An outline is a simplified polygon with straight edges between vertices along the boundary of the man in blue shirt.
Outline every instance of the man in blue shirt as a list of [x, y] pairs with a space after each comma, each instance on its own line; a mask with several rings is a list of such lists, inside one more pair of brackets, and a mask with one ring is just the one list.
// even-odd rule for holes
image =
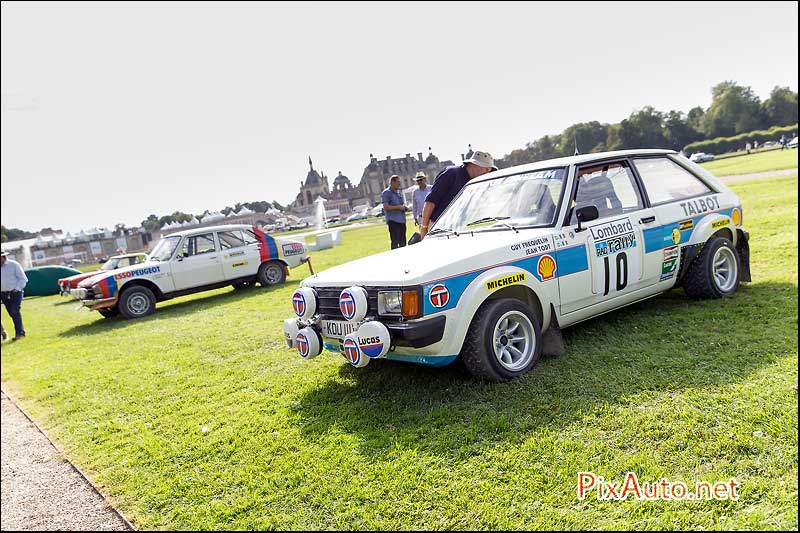
[[20, 310], [23, 297], [23, 292], [28, 280], [21, 266], [15, 261], [8, 259], [7, 253], [3, 250], [0, 260], [0, 296], [3, 306], [5, 306], [14, 324], [15, 332], [15, 341], [25, 337], [25, 333]]
[[475, 151], [470, 159], [463, 160], [462, 165], [447, 167], [439, 172], [430, 193], [427, 197], [424, 205], [420, 227], [420, 241], [424, 238], [428, 231], [429, 225], [437, 220], [452, 201], [469, 180], [497, 169], [491, 156], [488, 152]]
[[391, 243], [391, 249], [402, 247], [406, 245], [406, 218], [405, 213], [407, 210], [400, 188], [400, 177], [394, 174], [390, 179], [390, 186], [382, 192], [381, 197], [386, 220], [389, 231]]

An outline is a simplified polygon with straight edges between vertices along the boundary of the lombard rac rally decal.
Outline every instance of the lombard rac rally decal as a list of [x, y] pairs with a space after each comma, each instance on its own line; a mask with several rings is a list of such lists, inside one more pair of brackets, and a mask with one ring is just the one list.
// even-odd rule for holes
[[304, 246], [300, 243], [287, 243], [282, 245], [283, 255], [287, 257], [290, 256], [302, 254], [304, 251]]
[[352, 320], [356, 313], [356, 307], [355, 298], [349, 290], [346, 290], [341, 293], [339, 300], [339, 307], [342, 314], [347, 320]]
[[356, 341], [351, 338], [346, 338], [343, 343], [343, 352], [346, 359], [352, 364], [357, 365], [361, 357], [360, 351]]
[[293, 294], [292, 301], [292, 305], [295, 312], [297, 316], [301, 317], [305, 314], [306, 308], [306, 303], [304, 295], [298, 291]]
[[593, 240], [595, 256], [592, 260], [594, 264], [593, 292], [605, 296], [612, 292], [622, 291], [628, 286], [629, 282], [639, 280], [641, 271], [641, 257], [639, 251], [635, 229], [628, 217], [623, 217], [590, 228], [591, 236]]
[[442, 284], [438, 284], [431, 288], [429, 295], [429, 300], [432, 306], [438, 309], [442, 308], [446, 306], [450, 300], [450, 293], [446, 286]]
[[304, 358], [308, 357], [309, 351], [309, 341], [304, 333], [298, 333], [296, 339], [296, 343], [299, 354]]

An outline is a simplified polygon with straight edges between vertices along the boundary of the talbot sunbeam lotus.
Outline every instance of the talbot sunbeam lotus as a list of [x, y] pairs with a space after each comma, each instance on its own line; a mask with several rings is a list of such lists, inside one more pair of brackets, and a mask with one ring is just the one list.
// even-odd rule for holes
[[680, 286], [691, 298], [719, 298], [734, 295], [740, 283], [750, 281], [748, 233], [743, 227], [743, 210], [738, 196], [703, 168], [670, 150], [634, 150], [574, 156], [504, 169], [473, 179], [466, 185], [420, 243], [356, 260], [318, 273], [303, 280], [291, 299], [296, 316], [284, 321], [285, 342], [307, 360], [316, 357], [325, 349], [342, 354], [352, 366], [361, 367], [378, 358], [437, 366], [447, 365], [459, 357], [474, 376], [498, 382], [521, 376], [537, 364], [543, 353], [564, 353], [565, 347], [560, 329]]
[[155, 310], [156, 302], [184, 295], [218, 288], [229, 285], [240, 290], [258, 283], [264, 287], [283, 284], [290, 269], [310, 260], [304, 242], [273, 238], [256, 227], [248, 225], [224, 225], [212, 227], [197, 228], [168, 235], [157, 243], [145, 262], [128, 267], [100, 273], [81, 281], [78, 287], [70, 291], [71, 296], [107, 318], [121, 314], [127, 318], [139, 318], [150, 314]]

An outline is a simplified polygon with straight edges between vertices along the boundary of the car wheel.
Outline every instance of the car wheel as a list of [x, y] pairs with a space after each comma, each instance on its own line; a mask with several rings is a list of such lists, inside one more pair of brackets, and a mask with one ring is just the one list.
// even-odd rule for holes
[[139, 318], [152, 314], [155, 309], [156, 299], [152, 291], [146, 287], [142, 286], [134, 286], [122, 292], [118, 305], [120, 313], [128, 319]]
[[121, 313], [120, 312], [116, 306], [114, 307], [98, 309], [99, 314], [105, 318], [111, 318], [119, 315]]
[[738, 288], [740, 280], [739, 259], [738, 253], [729, 239], [721, 237], [712, 237], [706, 243], [701, 252], [690, 265], [683, 283], [684, 290], [688, 296], [698, 299], [713, 299], [732, 295]]
[[529, 306], [516, 299], [496, 299], [485, 302], [479, 309], [473, 318], [460, 355], [466, 368], [473, 376], [491, 381], [505, 381], [516, 378], [526, 373], [538, 363], [541, 357], [542, 341], [541, 327]]
[[283, 264], [276, 261], [270, 261], [261, 265], [258, 272], [257, 277], [258, 282], [264, 287], [279, 285], [285, 282], [286, 274]]

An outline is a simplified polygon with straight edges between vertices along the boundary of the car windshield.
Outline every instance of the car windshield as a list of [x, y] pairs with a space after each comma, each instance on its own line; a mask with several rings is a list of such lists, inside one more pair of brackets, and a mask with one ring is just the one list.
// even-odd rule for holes
[[432, 228], [431, 233], [435, 229], [453, 231], [457, 233], [490, 230], [512, 230], [516, 228], [528, 226], [548, 226], [553, 224], [566, 173], [566, 168], [558, 168], [511, 175], [470, 184], [469, 182]]
[[181, 238], [175, 235], [174, 237], [168, 237], [160, 240], [156, 245], [148, 257], [149, 260], [166, 261], [170, 259]]
[[111, 258], [103, 264], [100, 269], [101, 270], [107, 271], [108, 270], [112, 270], [116, 269], [119, 262], [119, 258]]

